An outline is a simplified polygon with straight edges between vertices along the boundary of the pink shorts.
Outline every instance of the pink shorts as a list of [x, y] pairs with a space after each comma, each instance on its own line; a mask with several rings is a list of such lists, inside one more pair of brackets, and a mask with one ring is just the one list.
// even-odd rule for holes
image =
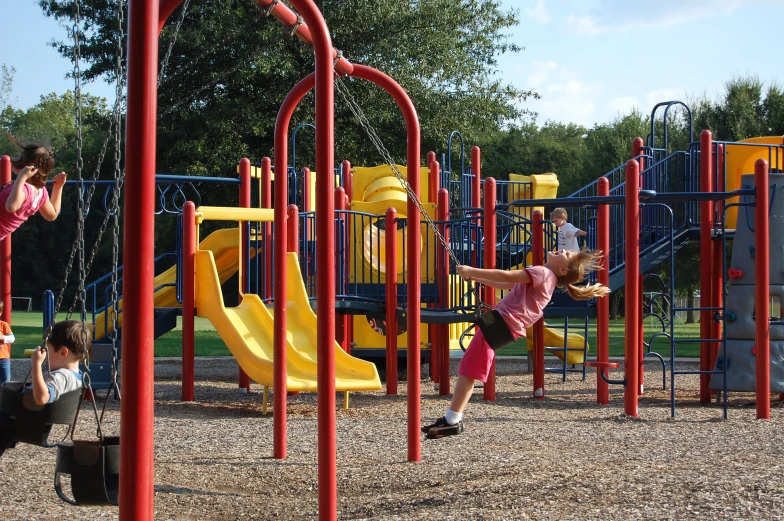
[[473, 338], [465, 352], [458, 369], [458, 374], [470, 378], [486, 382], [488, 378], [492, 364], [495, 358], [495, 352], [485, 340], [482, 331], [477, 327]]

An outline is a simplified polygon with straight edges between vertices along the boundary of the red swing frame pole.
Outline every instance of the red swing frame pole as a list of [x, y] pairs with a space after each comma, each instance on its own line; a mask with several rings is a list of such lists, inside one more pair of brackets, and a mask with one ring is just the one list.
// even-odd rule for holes
[[[3, 320], [11, 324], [12, 320], [11, 281], [11, 259], [12, 249], [11, 234], [10, 234], [0, 242], [0, 274], [0, 299], [4, 305]], [[12, 177], [11, 158], [5, 154], [0, 160], [0, 185], [4, 186], [12, 181]]]
[[180, 2], [175, 0], [164, 1], [159, 18], [159, 0], [136, 0], [129, 2], [127, 88], [126, 154], [124, 249], [126, 257], [124, 265], [123, 310], [125, 327], [134, 332], [132, 348], [125, 346], [122, 368], [123, 398], [121, 405], [121, 461], [119, 518], [124, 521], [152, 520], [154, 516], [154, 434], [153, 430], [154, 410], [154, 306], [153, 295], [154, 279], [155, 156], [157, 135], [157, 107], [158, 35], [166, 17]]

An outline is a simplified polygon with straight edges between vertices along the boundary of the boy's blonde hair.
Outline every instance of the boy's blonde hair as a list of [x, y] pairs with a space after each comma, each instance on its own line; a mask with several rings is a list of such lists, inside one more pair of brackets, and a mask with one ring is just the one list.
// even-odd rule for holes
[[610, 293], [610, 289], [602, 284], [582, 285], [578, 286], [577, 284], [585, 280], [589, 274], [602, 268], [602, 252], [597, 250], [591, 251], [584, 249], [575, 254], [569, 261], [566, 274], [558, 277], [557, 286], [566, 290], [573, 299], [578, 300], [587, 300], [592, 298], [605, 296]]
[[550, 215], [551, 219], [558, 218], [568, 219], [568, 214], [564, 207], [558, 207], [553, 210]]

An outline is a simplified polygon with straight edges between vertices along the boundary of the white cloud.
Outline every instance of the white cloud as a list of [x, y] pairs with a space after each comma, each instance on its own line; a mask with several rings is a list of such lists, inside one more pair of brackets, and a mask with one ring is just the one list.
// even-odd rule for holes
[[540, 100], [528, 100], [525, 107], [540, 114], [537, 121], [540, 125], [549, 120], [575, 123], [588, 126], [593, 126], [595, 119], [595, 101], [604, 88], [601, 83], [584, 81], [581, 73], [574, 72], [553, 62], [533, 62], [527, 80], [526, 87], [535, 89], [541, 96]]
[[526, 8], [526, 13], [535, 21], [540, 24], [546, 24], [551, 21], [552, 18], [546, 9], [544, 0], [538, 0], [535, 6], [530, 8]]
[[660, 89], [649, 92], [645, 95], [643, 106], [653, 108], [658, 103], [668, 101], [679, 101], [686, 102], [686, 89], [682, 88], [669, 88], [665, 89]]
[[658, 0], [655, 9], [643, 11], [631, 8], [628, 3], [620, 0], [606, 0], [598, 6], [586, 11], [582, 9], [583, 3], [575, 4], [578, 9], [567, 16], [566, 22], [577, 34], [592, 35], [648, 28], [666, 27], [721, 14], [731, 13], [742, 6], [742, 0], [690, 0], [686, 2], [682, 0]]

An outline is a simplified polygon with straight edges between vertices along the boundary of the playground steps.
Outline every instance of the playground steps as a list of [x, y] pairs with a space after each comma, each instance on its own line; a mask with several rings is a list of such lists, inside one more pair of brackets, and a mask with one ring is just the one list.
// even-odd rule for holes
[[[640, 272], [645, 273], [660, 263], [668, 259], [670, 256], [669, 238], [662, 238], [642, 252], [640, 259]], [[610, 288], [614, 291], [624, 286], [625, 282], [625, 263], [620, 263], [611, 271], [610, 278]], [[690, 237], [690, 230], [684, 229], [685, 230], [676, 231], [673, 237], [673, 254], [688, 244]]]

